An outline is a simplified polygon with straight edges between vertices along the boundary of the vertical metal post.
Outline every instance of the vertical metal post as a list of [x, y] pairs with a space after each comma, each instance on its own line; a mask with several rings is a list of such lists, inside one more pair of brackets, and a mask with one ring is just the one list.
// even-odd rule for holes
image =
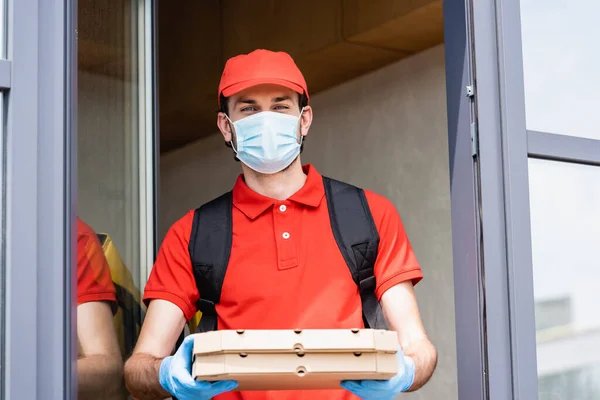
[[505, 0], [485, 0], [452, 2], [448, 0], [444, 3], [446, 66], [450, 147], [454, 266], [459, 383], [460, 399], [510, 399], [535, 400], [537, 396], [537, 379], [535, 353], [535, 333], [527, 168], [527, 146], [520, 30], [519, 2]]
[[479, 244], [478, 181], [477, 158], [473, 151], [472, 128], [475, 118], [471, 41], [469, 1], [444, 0], [444, 11], [445, 62], [446, 74], [447, 108], [451, 193], [453, 257], [455, 294], [458, 386], [460, 400], [479, 400], [487, 398], [487, 381], [486, 366], [484, 297], [482, 281], [483, 273], [480, 259]]
[[[10, 86], [10, 78], [11, 66], [10, 61], [6, 60], [6, 25], [7, 20], [6, 5], [5, 0], [0, 0], [0, 63], [8, 65], [8, 76], [0, 76], [0, 119], [0, 308], [0, 399], [5, 399], [5, 336], [4, 332], [6, 324], [5, 323], [5, 285], [6, 267], [7, 267], [5, 254], [6, 232], [6, 190], [5, 177], [6, 169], [5, 165], [6, 159], [6, 104], [7, 90]], [[0, 75], [4, 75], [0, 70]]]
[[519, 1], [505, 0], [478, 0], [473, 2], [474, 53], [477, 115], [479, 132], [482, 244], [486, 314], [486, 333], [490, 399], [510, 399], [537, 400], [537, 384], [535, 328], [528, 183], [527, 144], [521, 46]]
[[158, 0], [152, 0], [151, 4], [152, 12], [151, 20], [152, 24], [151, 28], [152, 52], [151, 56], [152, 62], [152, 100], [153, 134], [152, 139], [153, 143], [153, 168], [151, 172], [153, 177], [153, 188], [154, 192], [153, 203], [153, 242], [153, 257], [156, 258], [160, 242], [159, 237], [159, 197], [160, 189], [159, 185], [160, 163], [160, 130], [159, 97], [158, 46], [159, 25], [158, 10]]
[[71, 181], [74, 177], [75, 114], [74, 89], [74, 19], [76, 2], [67, 0], [11, 0], [9, 4], [8, 57], [12, 64], [12, 85], [7, 107], [6, 214], [6, 257], [7, 265], [6, 288], [6, 397], [12, 399], [74, 399], [76, 348], [73, 339], [75, 320], [75, 282], [72, 264], [74, 256], [74, 205], [75, 195]]

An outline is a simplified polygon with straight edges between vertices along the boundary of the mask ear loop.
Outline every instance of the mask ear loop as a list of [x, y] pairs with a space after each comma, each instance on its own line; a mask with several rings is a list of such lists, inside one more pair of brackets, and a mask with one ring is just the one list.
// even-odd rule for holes
[[[305, 107], [302, 107], [302, 108], [299, 115], [298, 120], [298, 124], [300, 130], [300, 121], [302, 117]], [[304, 144], [303, 143], [304, 137], [300, 131], [300, 145]]]
[[234, 125], [233, 120], [232, 122], [226, 113], [225, 115], [230, 124], [231, 136], [232, 136], [231, 139], [230, 143], [232, 148], [237, 155], [238, 153], [238, 152], [234, 145], [233, 140]]

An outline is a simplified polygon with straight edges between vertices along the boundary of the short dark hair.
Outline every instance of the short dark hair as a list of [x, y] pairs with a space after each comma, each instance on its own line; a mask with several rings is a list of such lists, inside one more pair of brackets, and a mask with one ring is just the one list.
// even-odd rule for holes
[[[223, 95], [224, 94], [220, 94], [220, 98], [219, 102], [220, 102], [219, 112], [222, 112], [229, 116], [228, 98]], [[298, 93], [298, 102], [300, 109], [307, 106], [308, 104], [308, 100], [307, 96], [303, 93], [302, 94]]]

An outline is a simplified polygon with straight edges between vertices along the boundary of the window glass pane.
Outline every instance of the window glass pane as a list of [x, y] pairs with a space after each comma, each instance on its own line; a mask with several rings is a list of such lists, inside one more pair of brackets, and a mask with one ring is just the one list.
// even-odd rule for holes
[[537, 337], [537, 351], [540, 399], [600, 399], [600, 292], [599, 288], [600, 274], [600, 168], [576, 164], [530, 159], [529, 163], [532, 241]]
[[541, 2], [537, 0], [521, 0], [521, 13], [527, 129], [567, 135], [600, 139], [600, 76], [600, 54], [597, 50], [600, 38], [600, 25], [597, 20], [600, 13], [600, 0], [550, 0]]
[[[150, 54], [146, 52], [145, 5], [144, 1], [120, 0], [101, 2], [90, 0], [78, 0], [78, 277], [78, 321], [79, 361], [78, 366], [79, 392], [82, 398], [119, 399], [127, 397], [122, 382], [122, 362], [132, 351], [144, 313], [140, 298], [143, 271], [149, 236], [144, 233], [149, 226], [145, 210], [149, 207], [146, 181], [147, 143], [150, 130], [146, 123], [146, 61]], [[88, 354], [87, 350], [95, 347], [94, 339], [113, 343], [103, 356], [112, 358], [113, 363], [86, 360]], [[96, 363], [95, 369], [87, 370], [87, 361]], [[101, 365], [108, 369], [100, 372]]]
[[550, 0], [543, 2], [535, 0], [521, 0], [521, 15], [523, 46], [523, 66], [525, 81], [525, 97], [527, 121], [527, 129], [568, 135], [600, 139], [600, 114], [598, 110], [600, 106], [600, 54], [592, 49], [597, 49], [600, 37], [600, 25], [597, 20], [600, 13], [600, 2], [596, 0]]

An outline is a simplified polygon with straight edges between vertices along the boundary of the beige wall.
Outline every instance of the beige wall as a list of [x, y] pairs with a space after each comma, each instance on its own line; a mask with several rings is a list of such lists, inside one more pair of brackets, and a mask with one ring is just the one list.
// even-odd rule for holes
[[[439, 353], [438, 369], [432, 380], [422, 391], [403, 397], [415, 399], [457, 399], [453, 282], [450, 212], [448, 154], [443, 47], [437, 47], [319, 94], [311, 99], [315, 116], [303, 156], [303, 162], [313, 163], [321, 173], [376, 191], [392, 200], [401, 214], [411, 241], [422, 266], [425, 278], [416, 289], [425, 326]], [[161, 157], [160, 235], [161, 239], [169, 226], [187, 211], [231, 188], [240, 169], [218, 134]]]

